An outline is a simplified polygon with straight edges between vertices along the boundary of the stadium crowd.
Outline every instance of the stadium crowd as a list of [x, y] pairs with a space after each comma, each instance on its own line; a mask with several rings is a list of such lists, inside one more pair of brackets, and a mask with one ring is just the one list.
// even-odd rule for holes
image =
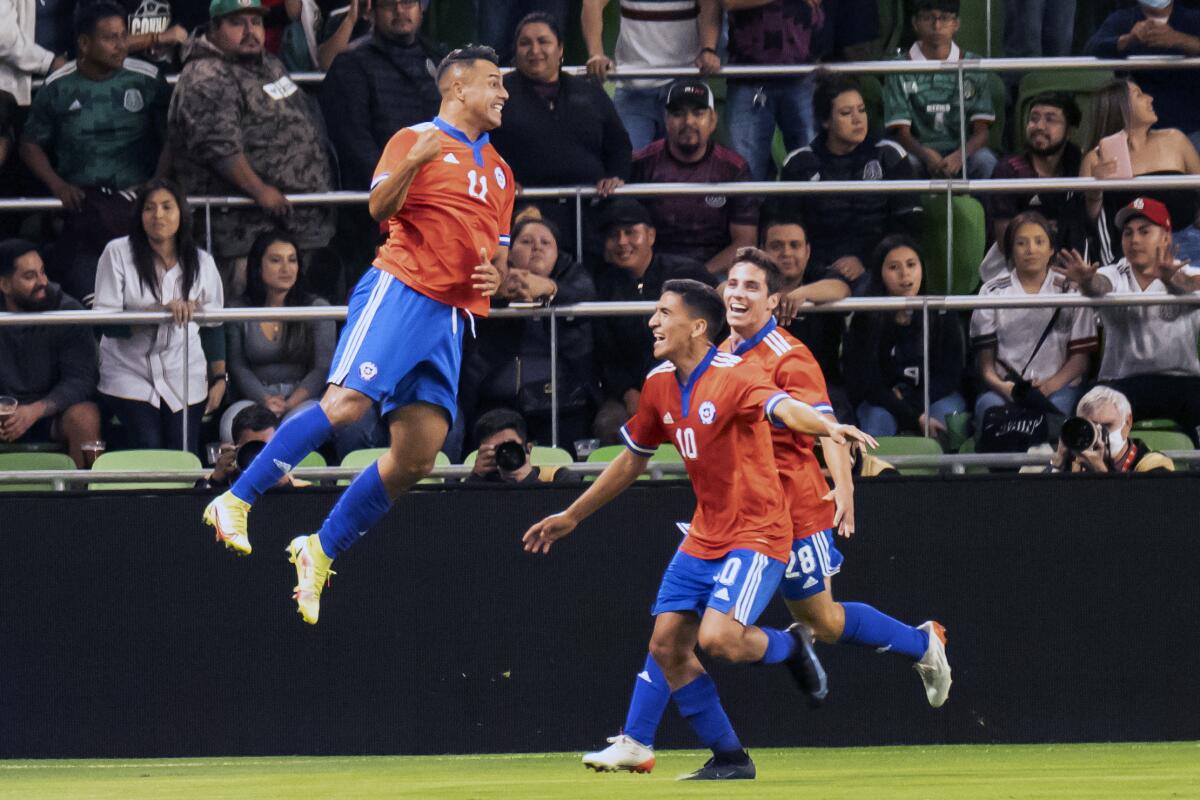
[[[953, 73], [722, 79], [721, 64], [790, 65], [895, 57], [915, 61], [977, 59], [979, 1], [907, 0], [891, 32], [883, 27], [878, 0], [658, 0], [621, 2], [615, 38], [608, 0], [478, 0], [478, 36], [511, 60], [502, 126], [491, 137], [521, 187], [595, 186], [577, 229], [574, 199], [519, 201], [499, 306], [656, 299], [665, 280], [686, 277], [720, 285], [741, 246], [759, 245], [776, 259], [786, 280], [778, 321], [812, 350], [825, 374], [838, 416], [873, 435], [928, 434], [946, 448], [1012, 449], [1003, 425], [1042, 415], [1041, 432], [1022, 444], [1049, 442], [1092, 384], [1120, 390], [1090, 403], [1130, 418], [1123, 437], [1148, 420], [1175, 426], [1194, 441], [1200, 424], [1200, 311], [1193, 307], [979, 309], [970, 315], [897, 313], [805, 314], [805, 307], [851, 297], [943, 294], [963, 280], [983, 296], [1193, 292], [1200, 278], [1187, 261], [1200, 254], [1196, 191], [1036, 192], [963, 198], [981, 251], [955, 257], [953, 286], [946, 286], [945, 222], [922, 197], [900, 194], [608, 197], [625, 182], [880, 181], [925, 177], [1030, 178], [1200, 175], [1200, 84], [1187, 69], [1057, 79], [1062, 73], [966, 73], [962, 96]], [[431, 119], [439, 104], [433, 69], [449, 48], [431, 36], [432, 0], [214, 0], [208, 5], [160, 0], [0, 0], [0, 195], [58, 197], [62, 211], [0, 214], [0, 288], [6, 312], [171, 310], [173, 324], [105, 328], [0, 326], [0, 402], [15, 397], [16, 411], [0, 418], [3, 446], [58, 441], [82, 467], [86, 442], [105, 441], [108, 448], [181, 448], [204, 454], [205, 442], [233, 443], [305, 408], [321, 395], [337, 334], [334, 322], [247, 322], [201, 328], [191, 315], [222, 308], [342, 304], [381, 239], [362, 205], [292, 205], [285, 195], [368, 188], [382, 150], [395, 130]], [[455, 462], [478, 447], [490, 471], [497, 443], [550, 444], [550, 326], [546, 318], [478, 320], [462, 368], [461, 413], [445, 449]], [[1004, 16], [1003, 49], [1011, 56], [1200, 54], [1200, 2], [1098, 1], [992, 0]], [[557, 326], [559, 439], [578, 458], [617, 439], [651, 363], [651, 337], [641, 317], [561, 319]], [[386, 427], [371, 416], [339, 433], [329, 459], [386, 443]], [[699, 67], [700, 78], [619, 80], [611, 97], [603, 83], [614, 68]], [[250, 197], [253, 206], [196, 210], [186, 200], [192, 195]], [[582, 33], [587, 74], [564, 71], [573, 29]], [[289, 74], [324, 69], [320, 86], [302, 87]], [[232, 463], [216, 449], [218, 486]]]

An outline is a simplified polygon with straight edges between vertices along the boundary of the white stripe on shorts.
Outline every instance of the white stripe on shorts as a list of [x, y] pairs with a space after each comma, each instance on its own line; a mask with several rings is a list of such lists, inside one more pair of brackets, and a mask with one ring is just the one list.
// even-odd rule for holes
[[356, 321], [347, 341], [345, 351], [330, 381], [335, 384], [340, 384], [347, 376], [366, 336], [371, 323], [376, 312], [381, 304], [387, 288], [394, 281], [394, 277], [389, 273], [380, 270], [379, 275], [361, 315]]
[[747, 625], [747, 618], [752, 610], [756, 596], [762, 580], [762, 574], [767, 564], [768, 560], [766, 556], [756, 553], [752, 560], [751, 566], [735, 605], [734, 619]]
[[827, 577], [832, 574], [828, 541], [823, 532], [818, 532], [811, 537], [816, 549], [823, 576]]

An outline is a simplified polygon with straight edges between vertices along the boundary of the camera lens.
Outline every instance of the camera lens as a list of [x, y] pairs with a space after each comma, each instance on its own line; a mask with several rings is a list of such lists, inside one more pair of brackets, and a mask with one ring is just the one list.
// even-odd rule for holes
[[1090, 420], [1080, 417], [1071, 417], [1064, 422], [1061, 429], [1060, 440], [1069, 450], [1080, 452], [1092, 447], [1096, 439], [1096, 428]]
[[248, 468], [253, 459], [265, 448], [266, 443], [258, 440], [254, 440], [245, 443], [238, 448], [236, 458], [236, 462], [239, 469], [243, 471]]
[[526, 455], [524, 447], [519, 442], [507, 441], [496, 446], [495, 458], [498, 468], [504, 471], [511, 472], [521, 468], [526, 463]]

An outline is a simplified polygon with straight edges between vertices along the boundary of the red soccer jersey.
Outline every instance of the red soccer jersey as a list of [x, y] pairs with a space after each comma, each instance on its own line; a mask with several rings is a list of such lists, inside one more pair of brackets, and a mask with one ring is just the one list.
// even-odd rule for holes
[[666, 362], [649, 373], [642, 389], [637, 412], [621, 430], [626, 445], [639, 455], [652, 456], [658, 445], [671, 441], [682, 455], [698, 501], [689, 532], [680, 550], [701, 559], [720, 558], [733, 549], [746, 548], [783, 562], [788, 559], [792, 538], [790, 515], [773, 456], [769, 418], [778, 403], [787, 398], [760, 368], [713, 348], [682, 387], [677, 380], [674, 366]]
[[511, 169], [490, 144], [486, 133], [472, 144], [463, 133], [437, 118], [432, 122], [401, 129], [388, 142], [372, 179], [372, 189], [401, 167], [419, 132], [435, 126], [441, 130], [442, 155], [424, 165], [414, 178], [401, 209], [388, 220], [388, 240], [379, 250], [373, 265], [392, 274], [413, 289], [439, 302], [486, 317], [491, 303], [471, 286], [471, 276], [480, 259], [481, 247], [492, 257], [498, 246], [508, 246], [514, 199], [514, 183]]
[[[730, 339], [721, 345], [722, 351], [731, 352], [765, 369], [776, 385], [795, 399], [808, 404], [818, 411], [833, 414], [833, 409], [828, 398], [825, 380], [816, 359], [805, 345], [772, 320], [757, 334], [734, 349]], [[775, 459], [791, 511], [795, 539], [804, 538], [834, 525], [835, 503], [821, 499], [830, 491], [813, 449], [815, 437], [795, 433], [785, 428], [774, 427], [772, 431]]]

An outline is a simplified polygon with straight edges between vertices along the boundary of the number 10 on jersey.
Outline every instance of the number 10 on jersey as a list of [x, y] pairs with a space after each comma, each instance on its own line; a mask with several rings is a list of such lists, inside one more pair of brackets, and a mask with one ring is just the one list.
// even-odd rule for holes
[[675, 437], [677, 448], [683, 457], [687, 459], [694, 460], [698, 457], [696, 438], [694, 430], [690, 428], [677, 428]]

